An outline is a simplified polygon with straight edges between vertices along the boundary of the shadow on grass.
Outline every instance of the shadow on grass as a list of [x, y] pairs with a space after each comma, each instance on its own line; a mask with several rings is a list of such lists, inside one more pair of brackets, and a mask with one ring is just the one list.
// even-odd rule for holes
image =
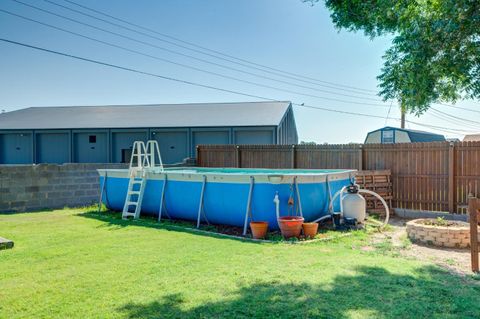
[[[164, 219], [160, 224], [154, 216], [144, 216], [140, 219], [133, 219], [123, 220], [120, 212], [106, 211], [99, 212], [95, 210], [91, 210], [77, 214], [77, 216], [94, 219], [104, 222], [104, 224], [98, 227], [109, 227], [113, 229], [120, 229], [131, 226], [135, 226], [153, 228], [186, 233], [215, 238], [232, 240], [251, 243], [252, 244], [264, 244], [267, 242], [249, 240], [238, 236], [232, 236], [210, 231], [209, 226], [202, 225], [200, 230], [196, 229], [193, 222], [172, 220]], [[268, 243], [273, 243], [269, 241]]]
[[480, 305], [478, 298], [480, 287], [432, 266], [417, 268], [413, 275], [393, 274], [380, 267], [360, 267], [354, 275], [339, 275], [328, 286], [315, 286], [308, 284], [290, 284], [278, 282], [265, 282], [242, 288], [222, 301], [212, 301], [192, 308], [183, 306], [187, 299], [183, 294], [171, 294], [158, 301], [145, 304], [127, 303], [117, 310], [127, 318], [280, 318], [348, 318], [352, 317], [383, 318], [478, 318], [480, 314]]
[[64, 208], [37, 208], [35, 209], [22, 211], [8, 210], [4, 211], [0, 211], [0, 215], [12, 215], [29, 214], [46, 213], [61, 210]]

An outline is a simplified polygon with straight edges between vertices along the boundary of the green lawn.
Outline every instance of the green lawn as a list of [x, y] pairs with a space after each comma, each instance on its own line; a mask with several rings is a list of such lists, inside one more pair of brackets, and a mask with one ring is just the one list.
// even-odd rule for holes
[[111, 214], [83, 214], [81, 209], [47, 212], [0, 215], [0, 236], [15, 240], [15, 249], [0, 251], [0, 318], [249, 318], [253, 317], [274, 318], [478, 318], [480, 314], [480, 286], [473, 279], [454, 276], [432, 265], [402, 258], [382, 246], [373, 252], [360, 249], [369, 239], [363, 231], [335, 241], [296, 245], [246, 242], [162, 228], [152, 221], [126, 222]]

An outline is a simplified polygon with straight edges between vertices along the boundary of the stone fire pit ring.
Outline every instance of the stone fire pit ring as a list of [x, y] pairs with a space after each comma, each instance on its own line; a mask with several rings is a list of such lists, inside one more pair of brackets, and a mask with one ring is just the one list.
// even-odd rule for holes
[[444, 225], [435, 225], [436, 219], [418, 219], [412, 220], [406, 223], [406, 230], [409, 238], [414, 242], [437, 246], [439, 247], [458, 248], [468, 248], [470, 245], [470, 227], [468, 223], [460, 221], [448, 221], [448, 226]]

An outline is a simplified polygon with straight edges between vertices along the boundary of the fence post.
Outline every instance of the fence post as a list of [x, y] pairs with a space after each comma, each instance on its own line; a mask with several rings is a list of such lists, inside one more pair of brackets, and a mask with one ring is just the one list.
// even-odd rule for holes
[[363, 170], [363, 145], [360, 145], [359, 148], [358, 152], [359, 160], [359, 165], [358, 170], [361, 171]]
[[470, 220], [470, 238], [471, 258], [471, 262], [472, 272], [479, 272], [479, 252], [478, 229], [478, 217], [480, 209], [480, 202], [478, 198], [469, 197], [468, 207]]
[[295, 154], [296, 150], [294, 143], [293, 145], [292, 143], [291, 156], [291, 168], [294, 169], [296, 168]]
[[200, 153], [199, 149], [199, 145], [197, 145], [195, 149], [195, 154], [196, 152], [195, 156], [196, 160], [196, 165], [201, 166], [202, 166], [201, 164]]
[[454, 174], [455, 168], [455, 147], [454, 143], [450, 143], [449, 145], [448, 152], [448, 208], [450, 213], [454, 213], [456, 212], [455, 207], [455, 190], [456, 192], [455, 185], [455, 178]]
[[240, 168], [241, 167], [240, 162], [240, 146], [238, 145], [236, 145], [235, 150], [235, 164], [237, 168]]

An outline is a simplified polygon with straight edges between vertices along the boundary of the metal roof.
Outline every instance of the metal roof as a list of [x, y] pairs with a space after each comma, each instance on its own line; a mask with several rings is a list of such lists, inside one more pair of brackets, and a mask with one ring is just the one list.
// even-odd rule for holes
[[284, 100], [277, 102], [255, 102], [221, 103], [169, 104], [143, 105], [78, 106], [46, 107], [32, 107], [0, 114], [0, 130], [21, 129], [73, 129], [96, 128], [137, 128], [160, 127], [207, 127], [230, 126], [278, 126], [292, 103]]

